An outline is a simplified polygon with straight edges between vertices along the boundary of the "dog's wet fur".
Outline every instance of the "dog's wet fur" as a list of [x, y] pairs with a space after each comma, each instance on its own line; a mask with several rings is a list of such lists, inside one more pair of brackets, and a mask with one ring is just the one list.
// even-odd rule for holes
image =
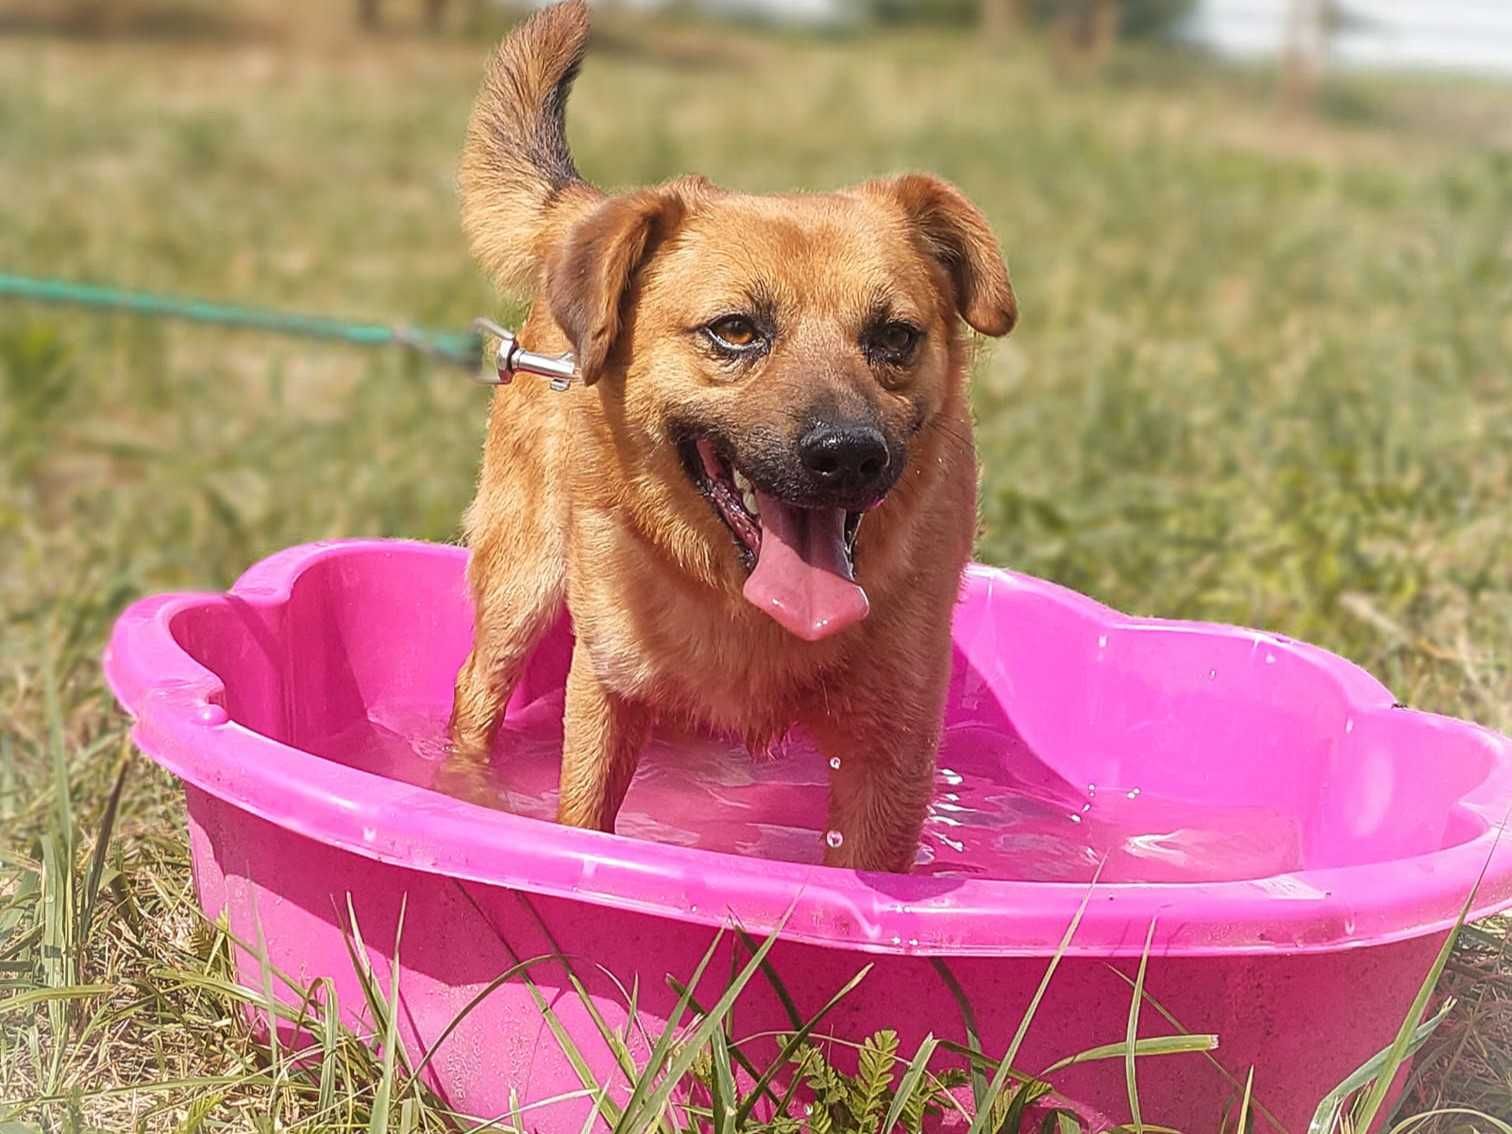
[[[830, 864], [901, 872], [911, 867], [931, 791], [950, 661], [950, 619], [976, 528], [976, 465], [966, 387], [969, 328], [996, 337], [1014, 326], [1016, 303], [998, 245], [983, 215], [954, 187], [930, 175], [903, 175], [831, 193], [756, 196], [727, 191], [697, 176], [611, 197], [581, 180], [564, 139], [564, 104], [588, 42], [588, 6], [574, 0], [541, 11], [515, 29], [494, 55], [469, 125], [460, 176], [464, 227], [477, 258], [499, 285], [536, 298], [519, 337], [536, 352], [573, 351], [584, 381], [561, 394], [526, 376], [494, 393], [479, 487], [465, 520], [476, 621], [474, 648], [458, 675], [451, 731], [461, 759], [484, 759], [527, 655], [566, 606], [577, 638], [567, 684], [559, 817], [563, 823], [611, 831], [648, 730], [658, 721], [736, 733], [757, 753], [797, 725], [840, 761], [829, 786]], [[764, 543], [774, 565], [757, 567]]]

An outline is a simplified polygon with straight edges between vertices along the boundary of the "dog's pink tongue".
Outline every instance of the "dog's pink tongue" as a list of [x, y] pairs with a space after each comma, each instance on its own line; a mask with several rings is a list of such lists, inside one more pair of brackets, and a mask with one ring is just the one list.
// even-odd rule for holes
[[762, 536], [757, 562], [743, 589], [744, 597], [796, 636], [808, 641], [819, 641], [866, 618], [870, 606], [865, 592], [853, 581], [844, 544], [845, 511], [841, 509], [804, 509], [793, 507], [758, 491]]

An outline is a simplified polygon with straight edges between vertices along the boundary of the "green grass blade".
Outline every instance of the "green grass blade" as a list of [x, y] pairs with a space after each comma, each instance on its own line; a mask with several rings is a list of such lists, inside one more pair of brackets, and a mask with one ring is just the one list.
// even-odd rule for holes
[[1095, 877], [1063, 935], [1028, 1006], [1023, 1015], [1008, 1048], [989, 1085], [983, 1103], [979, 1104], [967, 1134], [982, 1134], [989, 1124], [993, 1107], [1008, 1080], [1019, 1049], [1049, 985], [1084, 915], [1096, 884]]
[[1391, 1128], [1390, 1134], [1409, 1134], [1415, 1127], [1438, 1118], [1455, 1117], [1474, 1120], [1466, 1125], [1473, 1129], [1476, 1123], [1484, 1123], [1497, 1134], [1512, 1134], [1512, 1124], [1482, 1111], [1459, 1107], [1444, 1107], [1417, 1114], [1401, 1121]]
[[109, 793], [98, 831], [84, 890], [82, 911], [80, 915], [78, 936], [80, 955], [84, 953], [92, 926], [94, 911], [103, 874], [106, 856], [113, 832], [132, 754], [129, 739], [123, 744], [113, 785]]
[[621, 1122], [615, 1126], [615, 1134], [626, 1134], [638, 1129], [632, 1125], [624, 1125], [639, 1117], [640, 1111], [655, 1091], [652, 1085], [656, 1075], [660, 1073], [667, 1060], [682, 1018], [696, 989], [724, 938], [724, 931], [720, 930], [716, 934], [679, 998], [651, 1052], [646, 1066], [637, 1080], [622, 1114]]
[[[619, 1112], [607, 1095], [603, 1085], [597, 1081], [581, 1051], [526, 969], [520, 972], [521, 979], [549, 1031], [582, 1085], [586, 1097], [601, 1098], [600, 1109], [609, 1115], [617, 1127], [619, 1120]], [[520, 955], [498, 929], [467, 888], [454, 880], [454, 885], [459, 895], [470, 904], [483, 923], [491, 928], [496, 938], [516, 966], [522, 963]], [[525, 900], [525, 908], [537, 917], [538, 924], [544, 925], [531, 904]], [[564, 956], [555, 956], [570, 975], [571, 969]], [[548, 941], [553, 940], [547, 932]]]
[[390, 985], [383, 1038], [381, 1074], [375, 1093], [369, 1124], [369, 1134], [384, 1134], [387, 1130], [394, 1083], [396, 1053], [399, 1043], [398, 1034], [400, 968], [400, 947], [407, 904], [407, 894], [402, 897], [396, 926], [393, 952], [391, 962]]
[[[803, 1020], [794, 1000], [775, 968], [770, 962], [765, 962], [760, 971], [769, 984], [788, 1018], [792, 1028], [796, 1030], [802, 1026]], [[744, 928], [737, 926], [735, 931], [748, 954], [754, 953], [758, 947], [756, 939]]]
[[[622, 1113], [609, 1097], [609, 1083], [599, 1085], [577, 1046], [536, 989], [527, 973], [524, 978], [539, 1008], [551, 1017], [549, 1023], [558, 1042], [572, 1063], [580, 1081], [595, 1099], [595, 1110], [607, 1115], [612, 1125], [617, 1125]], [[553, 957], [561, 966], [603, 1040], [608, 1045], [618, 1061], [620, 1045], [608, 1031], [606, 1024], [576, 973], [568, 953], [557, 940], [549, 924], [526, 894], [517, 892], [516, 899], [528, 913], [554, 952]], [[621, 1066], [630, 1082], [636, 1084], [637, 1076], [625, 1045], [625, 1061]], [[670, 1126], [664, 1126], [662, 1134], [674, 1134]], [[519, 960], [511, 948], [510, 955]]]
[[[1215, 1050], [1219, 1047], [1219, 1036], [1210, 1033], [1199, 1035], [1182, 1035], [1139, 1038], [1134, 1045], [1134, 1053], [1138, 1058], [1182, 1054], [1198, 1054]], [[1073, 1065], [1124, 1058], [1130, 1050], [1129, 1042], [1125, 1041], [1097, 1046], [1057, 1061], [1043, 1069], [1038, 1077], [1046, 1078]]]
[[[1162, 1018], [1182, 1036], [1194, 1035], [1160, 1000], [1145, 990], [1144, 999]], [[1215, 1042], [1212, 1048], [1203, 1052], [1203, 1057], [1212, 1069], [1235, 1091], [1242, 1091], [1243, 1085], [1228, 1069], [1224, 1064], [1210, 1053], [1220, 1045]], [[1265, 1106], [1258, 1096], [1252, 1096], [1252, 1106], [1256, 1113], [1265, 1119], [1274, 1131], [1286, 1131], [1286, 1127], [1275, 1115], [1273, 1111]], [[1134, 979], [1115, 966], [1108, 964], [1105, 969], [1133, 989]], [[1147, 1133], [1150, 1128], [1147, 1123]]]
[[852, 991], [867, 977], [874, 967], [873, 963], [867, 963], [851, 978], [808, 1020], [803, 1022], [783, 1046], [778, 1055], [763, 1073], [747, 1096], [740, 1104], [735, 1120], [737, 1127], [746, 1120], [759, 1095], [768, 1088], [771, 1082], [823, 1019]]
[[[626, 1007], [626, 1019], [623, 1029], [617, 1036], [619, 1044], [628, 1050], [632, 1034], [639, 1024], [637, 1017], [638, 985], [639, 975], [635, 974], [632, 987], [627, 988], [621, 980], [603, 964], [594, 961], [594, 968], [613, 985]], [[640, 1032], [649, 1047], [651, 1040], [644, 1026], [640, 1026]]]
[[270, 1000], [259, 990], [238, 984], [216, 975], [169, 968], [152, 968], [147, 973], [153, 981], [165, 982], [165, 990], [171, 991], [174, 986], [196, 988], [236, 1002], [249, 1005], [265, 1012], [287, 1023], [294, 1024], [300, 1019], [296, 1009], [277, 998]]
[[416, 1064], [410, 1077], [418, 1078], [429, 1065], [442, 1045], [467, 1016], [490, 995], [505, 983], [524, 972], [534, 965], [555, 959], [543, 956], [529, 959], [514, 964], [484, 985], [449, 1021]]
[[987, 1081], [984, 1065], [990, 1065], [981, 1046], [973, 1009], [963, 989], [943, 958], [931, 958], [931, 964], [946, 986], [956, 1003], [961, 1016], [967, 1040], [967, 1048], [972, 1058], [968, 1059], [968, 1067], [971, 1080], [973, 1104], [976, 1111], [980, 1112], [987, 1095]]
[[576, 975], [569, 971], [568, 978], [571, 986], [579, 999], [605, 1044], [609, 1048], [621, 1070], [631, 1082], [635, 1079], [636, 1071], [628, 1046], [619, 1034], [609, 1027], [606, 1020], [588, 992]]
[[608, 1096], [608, 1085], [599, 1083], [593, 1074], [590, 1066], [568, 1031], [527, 972], [523, 978], [535, 1004], [560, 1048], [572, 1067], [588, 1096], [595, 1098], [595, 1113], [601, 1112], [608, 1115], [612, 1124], [617, 1128], [622, 1114]]
[[[346, 899], [349, 932], [342, 935], [370, 1013], [373, 1017], [375, 1035], [386, 1035], [392, 1024], [389, 1018], [390, 1007], [373, 971], [369, 953], [356, 916], [350, 892]], [[406, 1053], [401, 1050], [394, 1054], [412, 1078]], [[399, 928], [402, 928], [405, 899], [401, 903]], [[273, 973], [288, 983], [288, 978], [270, 968]], [[277, 998], [272, 998], [271, 1003], [278, 1004]], [[399, 942], [396, 931], [396, 949]]]
[[[1368, 1060], [1324, 1097], [1309, 1124], [1307, 1134], [1331, 1134], [1337, 1127], [1345, 1106], [1351, 1096], [1381, 1075], [1395, 1047], [1395, 1042]], [[1409, 1057], [1430, 1037], [1452, 1008], [1452, 1002], [1446, 1002], [1432, 1018], [1417, 1027], [1403, 1050], [1402, 1059]]]
[[1050, 1084], [1038, 1081], [1028, 1081], [1017, 1085], [998, 1129], [1006, 1134], [1018, 1134], [1022, 1127], [1024, 1115], [1028, 1106], [1051, 1091]]
[[524, 1118], [521, 1112], [518, 1094], [515, 1088], [511, 1085], [509, 1097], [509, 1110], [511, 1122], [517, 1134], [525, 1134]]
[[580, 1129], [580, 1134], [590, 1134], [609, 1100], [608, 1095], [610, 1084], [605, 1082], [594, 1097], [593, 1104]]
[[[734, 1063], [754, 1082], [760, 1078], [760, 1073], [752, 1062], [741, 1050], [741, 1046], [757, 1038], [770, 1038], [784, 1033], [773, 1033], [766, 1035], [759, 1033], [755, 1036], [747, 1036], [729, 1045], [729, 1054]], [[686, 986], [668, 975], [667, 981], [670, 988], [680, 996], [686, 991]], [[697, 998], [690, 996], [689, 1005], [696, 1014], [703, 1015], [707, 1011]], [[769, 1085], [764, 1093], [775, 1103], [779, 1101]]]
[[[1370, 1130], [1385, 1101], [1397, 1072], [1408, 1057], [1408, 1050], [1427, 1010], [1428, 1005], [1457, 940], [1459, 931], [1467, 919], [1491, 861], [1489, 854], [1477, 879], [1464, 901], [1453, 926], [1444, 941], [1392, 1043], [1385, 1052], [1385, 1058], [1365, 1099], [1355, 1114], [1357, 1128], [1362, 1131]], [[1497, 846], [1493, 842], [1492, 855]]]
[[[713, 1128], [716, 1134], [731, 1134], [739, 1125], [735, 1107], [738, 1094], [732, 1071], [728, 1038], [725, 1028], [721, 1027], [714, 1030], [710, 1040], [713, 1069], [714, 1103], [712, 1117]], [[750, 1098], [754, 1099], [759, 1092], [752, 1091]]]
[[376, 1035], [386, 1030], [386, 1010], [374, 984], [370, 958], [355, 912], [350, 891], [345, 896], [347, 919], [347, 930], [343, 936], [353, 968], [373, 1020]]
[[1143, 993], [1150, 950], [1157, 921], [1152, 918], [1141, 955], [1131, 999], [1126, 1031], [1125, 1081], [1132, 1125], [1135, 1134], [1145, 1134], [1138, 1094], [1136, 1071], [1136, 1048], [1139, 1019], [1143, 1001]]
[[877, 1134], [888, 1134], [899, 1120], [905, 1107], [917, 1089], [925, 1073], [929, 1062], [939, 1044], [931, 1032], [923, 1039], [900, 1079], [890, 1104]]
[[260, 1068], [247, 1073], [236, 1075], [208, 1075], [157, 1080], [144, 1083], [132, 1083], [93, 1089], [72, 1089], [68, 1092], [41, 1094], [16, 1101], [25, 1105], [44, 1105], [76, 1101], [118, 1098], [131, 1095], [224, 1087], [229, 1089], [246, 1087], [270, 1081], [266, 1071]]
[[[52, 820], [43, 837], [42, 886], [43, 917], [42, 970], [45, 983], [51, 988], [65, 988], [76, 984], [77, 936], [78, 927], [74, 870], [75, 830], [62, 715], [54, 659], [50, 649], [44, 659], [42, 681], [54, 794]], [[49, 1091], [56, 1089], [67, 1048], [69, 1004], [65, 998], [47, 1001], [47, 1011], [53, 1044], [44, 1086]]]
[[1249, 1119], [1254, 1073], [1253, 1067], [1251, 1067], [1246, 1077], [1245, 1087], [1241, 1102], [1241, 1105], [1234, 1134], [1248, 1134]]
[[58, 687], [55, 659], [50, 650], [44, 657], [42, 680], [49, 752], [52, 764], [56, 829], [64, 837], [67, 850], [73, 851], [74, 825], [70, 779], [68, 773], [63, 719]]
[[[724, 1021], [735, 1001], [760, 968], [761, 964], [777, 941], [783, 926], [779, 926], [762, 944], [752, 958], [729, 985], [709, 1013], [700, 1021], [677, 1054], [669, 1063], [656, 1088], [645, 1098], [638, 1111], [627, 1106], [623, 1134], [639, 1134], [657, 1119], [676, 1086], [696, 1057], [701, 1044], [706, 1043], [714, 1030], [723, 1027]], [[649, 1111], [650, 1121], [643, 1117]], [[696, 979], [690, 987], [696, 987]]]
[[320, 984], [324, 991], [321, 1001], [321, 1033], [320, 1038], [321, 1060], [318, 1084], [317, 1106], [320, 1113], [329, 1113], [335, 1105], [335, 1085], [337, 1069], [337, 1058], [340, 1040], [338, 993], [331, 978], [322, 978]]
[[[627, 1000], [627, 1017], [624, 1034], [624, 1039], [627, 1044], [630, 1042], [631, 1028], [639, 1022], [638, 1008], [639, 996], [639, 975], [637, 972], [633, 977]], [[642, 1034], [649, 1048], [651, 1040], [642, 1025]]]
[[98, 983], [77, 985], [57, 988], [46, 987], [19, 993], [0, 1001], [0, 1016], [17, 1009], [33, 1007], [38, 1004], [87, 999], [107, 994], [115, 990], [115, 985]]

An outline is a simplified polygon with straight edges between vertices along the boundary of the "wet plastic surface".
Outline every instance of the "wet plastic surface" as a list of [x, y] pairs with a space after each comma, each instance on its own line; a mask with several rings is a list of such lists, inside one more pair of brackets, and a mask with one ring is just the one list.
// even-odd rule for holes
[[[956, 1036], [958, 1010], [926, 956], [944, 957], [971, 994], [1009, 1008], [983, 1030], [1004, 1043], [1043, 966], [1057, 944], [1101, 861], [1102, 875], [1063, 966], [1060, 995], [1094, 997], [1031, 1032], [1045, 1061], [1122, 1037], [1128, 990], [1099, 959], [1137, 956], [1153, 918], [1151, 985], [1188, 1029], [1223, 1031], [1225, 1063], [1239, 1073], [1251, 1062], [1278, 1115], [1335, 1082], [1390, 1039], [1441, 936], [1484, 867], [1478, 914], [1512, 905], [1512, 840], [1494, 844], [1512, 801], [1512, 741], [1466, 723], [1393, 707], [1393, 696], [1361, 670], [1314, 647], [1239, 628], [1131, 619], [1041, 580], [973, 567], [955, 623], [956, 654], [937, 789], [919, 867], [912, 876], [864, 875], [820, 867], [825, 764], [799, 737], [768, 763], [715, 738], [660, 736], [646, 758], [614, 837], [542, 822], [552, 810], [563, 679], [571, 642], [565, 625], [540, 649], [514, 698], [493, 771], [468, 776], [447, 760], [440, 729], [471, 630], [460, 549], [395, 541], [348, 541], [289, 549], [252, 568], [227, 595], [173, 595], [141, 600], [119, 619], [105, 667], [145, 752], [186, 781], [199, 897], [298, 981], [351, 971], [340, 927], [349, 892], [375, 958], [387, 957], [399, 897], [410, 901], [404, 937], [407, 1045], [422, 1052], [466, 1000], [546, 929], [559, 946], [647, 989], [691, 972], [714, 927], [735, 918], [758, 937], [785, 923], [780, 951], [797, 970], [795, 995], [818, 1005], [870, 954], [881, 962], [837, 1022]], [[434, 1079], [456, 1106], [501, 1113], [511, 1083], [528, 1102], [580, 1086], [523, 991], [507, 985], [483, 1003], [438, 1054]], [[1148, 1063], [1147, 1119], [1214, 1123], [1229, 1085], [1198, 1057]], [[1062, 1085], [1115, 1113], [1123, 1093], [1122, 1069], [1076, 1068]], [[1373, 983], [1369, 1008], [1353, 1000], [1294, 1034], [1346, 986]], [[544, 1109], [541, 1130], [578, 1129], [585, 1109]], [[625, 1015], [613, 981], [594, 994], [604, 1013]], [[352, 984], [341, 1002], [358, 1022], [361, 991]], [[559, 1005], [593, 1048], [597, 1030]], [[648, 991], [642, 1013], [670, 1010]], [[1147, 1011], [1146, 1031], [1169, 1030]]]

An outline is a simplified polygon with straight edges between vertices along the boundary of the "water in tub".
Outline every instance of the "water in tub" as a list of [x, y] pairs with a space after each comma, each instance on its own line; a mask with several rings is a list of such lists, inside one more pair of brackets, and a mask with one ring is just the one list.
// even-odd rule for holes
[[[1090, 880], [1101, 860], [1103, 881], [1180, 882], [1261, 878], [1301, 866], [1301, 837], [1296, 818], [1262, 807], [1193, 803], [1161, 798], [1136, 782], [1088, 784], [1047, 789], [1014, 772], [1037, 763], [1017, 736], [975, 723], [947, 729], [937, 763], [936, 787], [917, 860], [916, 873], [1017, 880], [1076, 882]], [[828, 836], [824, 822], [828, 761], [795, 732], [770, 756], [754, 757], [739, 744], [695, 737], [659, 735], [649, 745], [618, 821], [618, 834], [634, 838], [796, 862], [819, 862]], [[561, 695], [530, 706], [502, 730], [488, 768], [451, 758], [435, 707], [373, 706], [366, 717], [309, 746], [324, 757], [388, 777], [445, 792], [473, 803], [547, 821], [554, 817], [561, 742]]]

